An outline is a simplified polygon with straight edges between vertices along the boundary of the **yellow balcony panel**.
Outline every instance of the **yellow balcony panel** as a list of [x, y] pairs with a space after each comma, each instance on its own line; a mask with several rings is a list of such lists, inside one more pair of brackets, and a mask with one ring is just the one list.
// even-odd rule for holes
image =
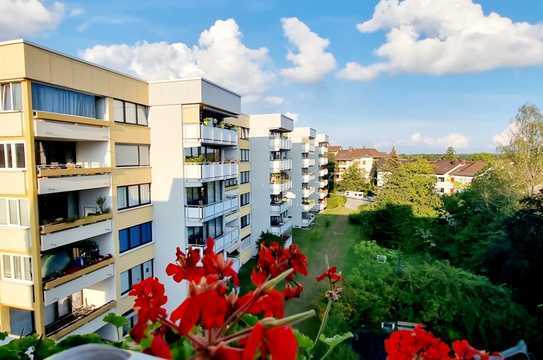
[[[110, 301], [104, 305], [93, 310], [86, 314], [82, 314], [74, 317], [73, 321], [65, 324], [65, 325], [46, 334], [49, 337], [54, 340], [58, 340], [67, 335], [71, 334], [71, 333], [96, 319], [103, 317], [107, 313], [116, 306], [116, 301]], [[106, 324], [103, 322], [102, 326]]]
[[120, 186], [136, 184], [149, 183], [151, 182], [151, 167], [131, 167], [129, 168], [115, 168], [112, 173], [113, 175], [112, 180], [113, 186]]
[[241, 217], [250, 214], [251, 210], [251, 208], [250, 204], [246, 205], [245, 205], [241, 207], [240, 206], [239, 217]]
[[135, 225], [147, 222], [152, 221], [153, 217], [153, 206], [150, 204], [146, 205], [142, 205], [142, 206], [119, 211], [115, 216], [115, 225], [116, 229], [123, 229]]
[[240, 230], [240, 239], [242, 239], [251, 234], [251, 226], [246, 226]]
[[72, 221], [67, 221], [56, 223], [49, 224], [40, 226], [40, 233], [43, 235], [55, 232], [69, 229], [85, 225], [96, 223], [101, 221], [108, 220], [112, 218], [111, 212], [102, 214], [91, 215]]
[[135, 298], [131, 296], [126, 295], [120, 297], [117, 302], [117, 309], [116, 309], [118, 314], [123, 314], [133, 309], [134, 302]]
[[0, 170], [0, 194], [7, 195], [26, 195], [26, 172], [23, 170]]
[[239, 165], [239, 171], [241, 172], [250, 171], [250, 162], [246, 162], [240, 162]]
[[250, 149], [250, 143], [248, 139], [240, 139], [239, 142], [239, 148], [242, 149]]
[[[117, 257], [116, 261], [117, 269], [119, 273], [127, 270], [154, 258], [155, 251], [153, 242], [148, 244], [144, 245], [137, 248], [121, 254]], [[175, 253], [171, 256], [175, 257]]]
[[150, 128], [140, 125], [115, 123], [111, 128], [111, 137], [112, 141], [121, 143], [144, 144], [150, 144]]
[[105, 120], [87, 117], [57, 113], [42, 111], [34, 111], [34, 118], [38, 120], [49, 120], [68, 123], [72, 123], [86, 125], [102, 127], [110, 127], [110, 122]]
[[239, 192], [240, 194], [244, 193], [249, 192], [251, 191], [251, 187], [250, 183], [244, 183], [239, 186]]
[[73, 273], [67, 274], [61, 277], [45, 282], [43, 286], [43, 290], [48, 290], [56, 287], [71, 281], [75, 279], [93, 272], [110, 265], [114, 263], [113, 257], [110, 257], [90, 266], [81, 269]]
[[6, 226], [0, 225], [0, 251], [5, 252], [9, 252], [22, 253], [26, 254], [30, 253], [31, 247], [31, 239], [30, 228], [26, 227]]
[[112, 172], [112, 167], [98, 167], [94, 168], [78, 167], [54, 168], [46, 168], [38, 167], [37, 177], [60, 177], [71, 176], [90, 175], [107, 174]]
[[0, 137], [19, 137], [23, 136], [23, 112], [0, 112]]
[[33, 302], [34, 298], [33, 293], [33, 284], [29, 282], [24, 282], [4, 280], [5, 281], [0, 281], [0, 304], [17, 308], [31, 310], [33, 309]]

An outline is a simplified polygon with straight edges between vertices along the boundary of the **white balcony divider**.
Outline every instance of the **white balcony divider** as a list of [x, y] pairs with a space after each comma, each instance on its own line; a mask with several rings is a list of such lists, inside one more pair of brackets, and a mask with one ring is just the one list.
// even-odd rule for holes
[[184, 170], [185, 179], [200, 182], [222, 180], [239, 176], [238, 175], [238, 164], [235, 162], [218, 162], [214, 163], [197, 164], [189, 163], [185, 163]]
[[288, 150], [290, 150], [292, 146], [291, 140], [283, 138], [276, 137], [274, 138], [270, 138], [270, 147], [271, 147], [273, 151]]
[[302, 148], [302, 152], [308, 153], [309, 152], [314, 152], [315, 150], [315, 146], [309, 143], [304, 143]]
[[184, 133], [185, 144], [190, 146], [202, 144], [210, 144], [232, 146], [236, 146], [238, 143], [238, 135], [236, 131], [222, 128], [197, 124], [186, 124], [183, 129]]
[[41, 250], [44, 251], [50, 250], [55, 248], [73, 243], [96, 236], [108, 233], [112, 231], [112, 222], [110, 219], [94, 223], [47, 234], [41, 236]]
[[234, 211], [239, 208], [239, 197], [233, 198], [228, 198], [221, 202], [216, 203], [207, 205], [187, 205], [185, 208], [185, 213], [188, 220], [191, 220], [201, 222], [207, 221], [217, 217]]
[[112, 264], [95, 271], [84, 275], [73, 280], [48, 290], [44, 290], [44, 305], [49, 305], [78, 291], [96, 284], [110, 277], [114, 276], [114, 265]]
[[319, 192], [319, 198], [322, 199], [326, 198], [328, 192], [327, 191], [321, 192], [323, 191]]
[[99, 175], [92, 175], [78, 176], [62, 177], [40, 178], [38, 180], [38, 194], [44, 194], [91, 189], [97, 188], [110, 187], [111, 185], [111, 174], [101, 174]]
[[308, 188], [308, 189], [306, 188], [302, 189], [302, 196], [304, 197], [308, 197], [315, 192], [315, 189], [312, 187]]
[[239, 229], [235, 228], [225, 227], [225, 231], [223, 235], [217, 238], [215, 244], [215, 252], [219, 252], [225, 250], [231, 249], [232, 251], [234, 246], [236, 249], [239, 244]]
[[276, 195], [282, 192], [285, 192], [291, 189], [292, 187], [292, 181], [285, 181], [287, 182], [280, 183], [270, 184], [270, 189], [272, 194]]
[[287, 210], [291, 208], [292, 204], [292, 200], [290, 199], [288, 199], [288, 200], [279, 205], [270, 205], [271, 207], [271, 212], [275, 214], [280, 214]]
[[280, 236], [292, 228], [292, 223], [290, 220], [286, 220], [286, 221], [279, 225], [271, 226], [271, 232], [276, 235], [279, 236]]
[[319, 183], [321, 188], [326, 187], [328, 184], [328, 180], [326, 179], [321, 179]]
[[306, 168], [307, 167], [314, 166], [316, 161], [314, 160], [316, 159], [302, 159], [302, 167]]

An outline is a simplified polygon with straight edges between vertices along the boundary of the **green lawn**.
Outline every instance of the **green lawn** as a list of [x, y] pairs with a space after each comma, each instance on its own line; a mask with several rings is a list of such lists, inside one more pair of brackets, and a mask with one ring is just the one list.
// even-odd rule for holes
[[[331, 266], [337, 266], [338, 270], [348, 274], [354, 261], [351, 250], [356, 241], [360, 238], [359, 230], [357, 226], [349, 224], [348, 219], [351, 210], [340, 207], [328, 210], [318, 215], [313, 226], [308, 229], [294, 229], [293, 236], [294, 241], [308, 258], [309, 266], [309, 275], [305, 277], [298, 277], [305, 287], [300, 299], [293, 299], [288, 302], [286, 310], [289, 315], [313, 308], [321, 296], [324, 285], [319, 284], [315, 279], [325, 268], [325, 254], [327, 255]], [[247, 289], [251, 287], [249, 278], [251, 270], [254, 264], [254, 259], [250, 262], [243, 266], [239, 273], [242, 289]], [[297, 325], [303, 332], [311, 336], [315, 335], [320, 322], [316, 318]]]

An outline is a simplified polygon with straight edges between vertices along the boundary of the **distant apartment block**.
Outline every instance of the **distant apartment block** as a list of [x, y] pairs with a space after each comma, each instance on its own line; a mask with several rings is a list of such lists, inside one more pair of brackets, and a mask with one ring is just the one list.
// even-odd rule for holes
[[335, 167], [334, 180], [337, 182], [341, 181], [344, 173], [351, 165], [357, 166], [368, 180], [373, 179], [374, 175], [376, 161], [385, 157], [386, 153], [379, 152], [378, 150], [371, 148], [349, 148], [347, 149], [339, 149], [335, 154]]

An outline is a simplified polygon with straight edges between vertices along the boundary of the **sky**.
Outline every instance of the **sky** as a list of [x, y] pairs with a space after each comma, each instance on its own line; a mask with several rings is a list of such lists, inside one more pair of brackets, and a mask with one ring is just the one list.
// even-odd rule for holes
[[402, 153], [442, 152], [451, 145], [460, 153], [491, 151], [506, 141], [513, 126], [511, 122], [520, 106], [528, 102], [543, 107], [543, 0], [360, 0], [356, 1], [258, 0], [85, 1], [0, 0], [0, 41], [21, 37], [53, 49], [150, 80], [203, 76], [242, 94], [242, 110], [247, 113], [284, 112], [295, 118], [295, 126], [309, 126], [329, 135], [331, 143], [352, 146], [375, 147], [388, 152], [393, 145]]

